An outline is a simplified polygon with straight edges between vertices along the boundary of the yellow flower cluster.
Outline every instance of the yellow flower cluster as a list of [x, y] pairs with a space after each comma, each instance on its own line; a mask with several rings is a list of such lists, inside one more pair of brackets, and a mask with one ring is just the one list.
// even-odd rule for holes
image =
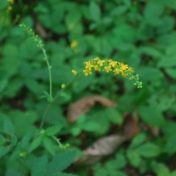
[[128, 65], [121, 62], [116, 61], [112, 59], [102, 59], [98, 57], [95, 58], [91, 60], [89, 60], [84, 63], [84, 67], [83, 72], [85, 76], [87, 76], [91, 75], [94, 71], [97, 72], [113, 73], [115, 75], [120, 75], [134, 81], [134, 85], [135, 85], [139, 88], [143, 87], [142, 86], [142, 82], [139, 81], [139, 77], [138, 75], [134, 73], [134, 69], [133, 68], [128, 66]]

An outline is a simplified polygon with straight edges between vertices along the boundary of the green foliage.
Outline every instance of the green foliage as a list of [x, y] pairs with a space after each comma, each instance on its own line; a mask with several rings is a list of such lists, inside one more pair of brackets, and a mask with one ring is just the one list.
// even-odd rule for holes
[[117, 175], [122, 176], [126, 176], [126, 175], [123, 171], [123, 170], [125, 167], [127, 163], [127, 160], [126, 159], [123, 151], [119, 151], [115, 156], [114, 158], [109, 160], [105, 163], [103, 164], [99, 164], [95, 165], [94, 170], [95, 168], [95, 176], [115, 176]]
[[[136, 175], [175, 176], [176, 168], [174, 164], [176, 149], [176, 122], [175, 118], [176, 110], [175, 104], [176, 100], [176, 39], [175, 20], [176, 0], [150, 0], [146, 1], [118, 0], [107, 1], [97, 0], [88, 1], [72, 0], [14, 1], [0, 0], [0, 100], [1, 104], [0, 109], [0, 176], [36, 176], [40, 175], [47, 176], [72, 176], [71, 173], [83, 176], [89, 175], [102, 176], [123, 176], [130, 175], [129, 169], [133, 169]], [[82, 151], [100, 137], [116, 133], [123, 135], [123, 130], [126, 123], [128, 124], [128, 119], [124, 118], [128, 114], [136, 114], [140, 130], [138, 135], [119, 146], [114, 155], [105, 158], [92, 165], [81, 167], [77, 162], [73, 167], [69, 167], [78, 157], [78, 150]], [[135, 68], [139, 74], [143, 84], [143, 88], [138, 90], [126, 80], [101, 74], [91, 76], [86, 78], [82, 75], [75, 78], [71, 73], [71, 69], [82, 70], [84, 61], [96, 56], [117, 59]], [[87, 113], [79, 117], [75, 123], [69, 124], [65, 115], [69, 105], [78, 99], [93, 94], [98, 94], [109, 98], [117, 102], [117, 107], [103, 108], [96, 106]], [[25, 24], [34, 31], [34, 37], [39, 36], [38, 41], [42, 41], [40, 47], [36, 47], [35, 42], [18, 25]], [[50, 101], [49, 105], [43, 97], [43, 92], [50, 92], [45, 94]], [[52, 75], [52, 82], [48, 77], [48, 68]], [[69, 85], [64, 89], [60, 89], [63, 83]], [[46, 62], [46, 55], [50, 62], [47, 69]], [[77, 46], [71, 47], [72, 41], [76, 41]], [[51, 103], [51, 101], [56, 94], [55, 100]], [[51, 89], [51, 81], [53, 86]]]
[[157, 157], [161, 152], [161, 151], [160, 147], [155, 144], [151, 142], [145, 142], [144, 144], [145, 136], [143, 134], [139, 134], [141, 135], [135, 137], [132, 142], [132, 143], [129, 147], [127, 152], [127, 156], [131, 164], [136, 167], [139, 167], [141, 162], [142, 162], [142, 159], [148, 159]]
[[[118, 125], [122, 124], [122, 117], [119, 112], [116, 109], [112, 108], [108, 108], [110, 109], [105, 109], [97, 110], [94, 112], [88, 114], [84, 116], [81, 116], [73, 126], [71, 130], [71, 133], [76, 136], [82, 132], [85, 131], [96, 134], [97, 135], [102, 135], [108, 132], [109, 129], [112, 124], [114, 124]], [[100, 120], [101, 117], [101, 122]]]

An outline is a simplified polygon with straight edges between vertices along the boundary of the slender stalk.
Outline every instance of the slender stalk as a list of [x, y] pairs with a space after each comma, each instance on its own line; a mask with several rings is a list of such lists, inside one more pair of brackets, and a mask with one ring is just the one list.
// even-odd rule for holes
[[44, 47], [44, 44], [40, 37], [33, 32], [33, 30], [24, 24], [20, 24], [20, 27], [23, 28], [23, 29], [33, 40], [36, 44], [38, 48], [42, 51], [43, 55], [43, 58], [46, 63], [48, 71], [49, 85], [49, 96], [47, 97], [48, 101], [48, 103], [47, 108], [46, 108], [44, 113], [40, 124], [40, 128], [42, 128], [44, 124], [46, 117], [47, 114], [51, 104], [53, 101], [54, 100], [53, 95], [52, 78], [52, 74], [51, 70], [52, 68], [49, 61], [46, 51]]
[[53, 90], [52, 85], [52, 75], [51, 70], [52, 68], [49, 62], [48, 57], [46, 53], [46, 50], [43, 48], [40, 49], [42, 50], [44, 57], [44, 59], [46, 62], [48, 70], [49, 82], [49, 101], [52, 102], [53, 100], [53, 95], [52, 88]]
[[52, 75], [51, 70], [52, 68], [49, 62], [49, 61], [46, 51], [44, 47], [44, 44], [40, 37], [33, 32], [33, 30], [24, 24], [20, 24], [20, 27], [24, 29], [23, 30], [29, 34], [29, 35], [37, 45], [38, 49], [39, 47], [42, 52], [44, 57], [45, 63], [46, 61], [48, 71], [49, 79], [49, 95], [48, 100], [50, 103], [53, 102], [53, 95], [52, 88], [53, 90], [52, 83]]
[[50, 108], [50, 104], [48, 104], [43, 114], [39, 127], [41, 129], [43, 126], [45, 122], [47, 114]]

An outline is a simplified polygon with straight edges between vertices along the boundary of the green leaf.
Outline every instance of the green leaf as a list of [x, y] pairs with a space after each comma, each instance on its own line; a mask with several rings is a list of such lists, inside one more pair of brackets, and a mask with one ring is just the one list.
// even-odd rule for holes
[[48, 159], [46, 155], [42, 155], [44, 156], [38, 157], [30, 156], [27, 161], [28, 167], [30, 168], [31, 172], [31, 176], [37, 176], [42, 175], [40, 176], [45, 176], [46, 172], [47, 172], [46, 167], [47, 169]]
[[46, 131], [46, 135], [51, 136], [58, 134], [63, 127], [63, 125], [62, 127], [59, 123], [58, 125], [52, 126], [47, 128]]
[[138, 153], [134, 150], [128, 150], [127, 152], [127, 156], [130, 162], [133, 166], [138, 167], [139, 166], [141, 162], [141, 158], [139, 154], [140, 153]]
[[173, 56], [166, 56], [160, 60], [160, 62], [158, 64], [159, 67], [164, 67], [164, 68], [176, 66], [176, 61], [175, 63], [176, 58], [176, 54]]
[[93, 1], [91, 1], [89, 6], [90, 16], [91, 14], [91, 19], [98, 22], [99, 20], [100, 22], [101, 14], [100, 7], [97, 5], [99, 4], [97, 4]]
[[144, 158], [152, 158], [157, 156], [161, 153], [161, 149], [156, 145], [152, 143], [148, 142], [149, 143], [146, 143], [142, 145], [137, 148], [137, 152], [141, 155], [140, 156], [146, 157]]
[[175, 149], [176, 141], [176, 135], [174, 130], [172, 133], [173, 134], [167, 135], [165, 146], [165, 148], [164, 146], [165, 150], [168, 154], [172, 154], [176, 153], [176, 147]]
[[162, 20], [160, 17], [161, 16], [163, 11], [164, 11], [164, 5], [162, 1], [156, 0], [154, 1], [150, 0], [146, 5], [144, 11], [144, 13], [145, 21], [149, 24], [153, 26], [157, 26], [161, 24]]
[[168, 166], [167, 168], [164, 164], [160, 163], [157, 163], [156, 162], [152, 163], [152, 165], [153, 169], [157, 175], [158, 176], [172, 176], [168, 168]]
[[155, 108], [157, 107], [147, 106], [141, 106], [139, 110], [140, 112], [140, 116], [144, 122], [150, 125], [161, 127], [165, 124], [165, 120], [163, 115], [161, 111], [158, 109]]
[[176, 79], [176, 69], [174, 68], [167, 68], [166, 71], [168, 75], [174, 79]]
[[34, 123], [37, 119], [37, 114], [33, 111], [28, 111], [24, 112], [16, 110], [17, 111], [12, 111], [10, 114], [11, 117], [13, 117], [12, 120], [15, 127], [15, 130], [18, 136], [23, 136], [24, 134], [30, 130], [33, 130], [34, 132], [35, 129], [33, 125]]
[[120, 125], [121, 123], [122, 125], [123, 119], [122, 115], [119, 113], [119, 111], [113, 108], [107, 108], [105, 111], [106, 114], [109, 119], [112, 123], [119, 124]]
[[55, 142], [50, 138], [48, 137], [44, 137], [43, 142], [43, 144], [46, 150], [53, 155], [55, 154], [56, 150], [58, 147], [57, 147]]
[[43, 138], [43, 136], [39, 136], [33, 140], [29, 147], [29, 151], [31, 152], [40, 146], [42, 142]]
[[5, 89], [8, 84], [8, 79], [4, 79], [0, 80], [0, 93], [2, 94], [4, 89]]
[[142, 142], [143, 144], [146, 139], [146, 135], [144, 133], [140, 133], [142, 134], [138, 134], [137, 137], [136, 135], [132, 141], [131, 146], [130, 144], [130, 148], [136, 147], [142, 144]]
[[57, 154], [53, 157], [52, 161], [48, 164], [47, 169], [47, 174], [53, 174], [57, 172], [65, 170], [73, 161], [74, 160], [76, 155], [75, 151], [71, 150], [66, 150], [68, 151], [62, 151], [62, 153]]

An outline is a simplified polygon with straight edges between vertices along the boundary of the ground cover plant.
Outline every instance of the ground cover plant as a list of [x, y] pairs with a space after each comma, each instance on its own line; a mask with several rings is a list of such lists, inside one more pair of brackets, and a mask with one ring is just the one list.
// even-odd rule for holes
[[[176, 0], [138, 0], [113, 0], [109, 1], [97, 0], [44, 0], [40, 1], [34, 0], [29, 1], [17, 0], [0, 0], [0, 7], [0, 120], [0, 176], [70, 176], [74, 175], [87, 176], [176, 176], [176, 137], [175, 133], [176, 127], [175, 117], [176, 113], [176, 19]], [[22, 28], [18, 26], [22, 23]]]

